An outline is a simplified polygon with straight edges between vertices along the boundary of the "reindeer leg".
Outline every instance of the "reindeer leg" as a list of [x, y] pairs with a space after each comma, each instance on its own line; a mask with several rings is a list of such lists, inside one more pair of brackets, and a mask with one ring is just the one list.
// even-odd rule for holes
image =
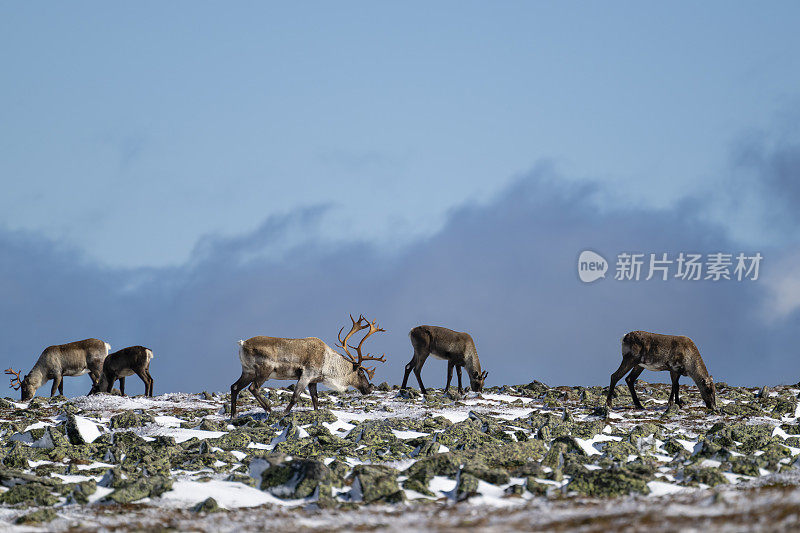
[[448, 361], [446, 386], [444, 392], [448, 392], [452, 378], [453, 374], [453, 370], [455, 365], [450, 361]]
[[462, 366], [458, 365], [456, 365], [456, 370], [458, 382], [458, 392], [462, 394], [463, 394], [462, 379]]
[[[125, 377], [120, 377], [119, 380], [120, 388], [120, 392], [122, 396], [125, 396]], [[112, 386], [113, 388], [113, 383]]]
[[680, 373], [674, 371], [670, 371], [671, 378], [672, 382], [672, 386], [669, 405], [672, 405], [673, 398], [675, 403], [680, 407], [683, 407], [684, 403], [683, 401], [679, 399], [679, 385]]
[[427, 392], [422, 381], [421, 376], [421, 370], [422, 366], [421, 364], [419, 365], [415, 365], [414, 369], [413, 369], [417, 380], [420, 387], [421, 392], [424, 396]]
[[311, 397], [314, 410], [318, 410], [318, 398], [317, 383], [310, 383], [308, 386], [309, 392]]
[[63, 378], [59, 384], [58, 390], [60, 395], [63, 395]]
[[410, 374], [414, 366], [414, 358], [412, 358], [412, 360], [405, 366], [405, 370], [404, 377], [402, 382], [401, 389], [406, 389], [407, 387], [407, 382]]
[[149, 372], [149, 368], [146, 368], [145, 371], [146, 374], [149, 379], [150, 383], [149, 384], [149, 389], [148, 396], [152, 397], [154, 394], [153, 390], [154, 384], [154, 380]]
[[143, 381], [145, 389], [145, 396], [148, 396], [148, 392], [150, 389], [150, 379], [146, 373], [144, 369], [140, 370], [135, 371], [135, 372], [140, 378]]
[[289, 413], [299, 398], [301, 392], [307, 388], [310, 381], [310, 378], [304, 370], [295, 386], [294, 392], [291, 399], [289, 404], [285, 410], [285, 413]]
[[641, 373], [643, 372], [644, 368], [640, 366], [636, 366], [630, 373], [626, 378], [626, 383], [627, 383], [633, 400], [634, 406], [638, 409], [644, 409], [639, 400], [634, 387], [636, 381]]
[[271, 407], [269, 403], [262, 395], [260, 391], [261, 387], [266, 380], [254, 380], [250, 385], [249, 389], [251, 393], [257, 401], [265, 410], [268, 415], [271, 411]]
[[611, 376], [611, 378], [607, 396], [607, 405], [610, 409], [612, 405], [612, 399], [615, 394], [615, 387], [617, 382], [635, 366], [633, 358], [623, 358], [623, 360], [619, 367]]
[[53, 385], [51, 389], [51, 397], [55, 395], [58, 389], [58, 388], [62, 383], [62, 375], [58, 375], [53, 378]]
[[243, 372], [239, 379], [235, 383], [231, 385], [231, 419], [235, 418], [236, 410], [236, 403], [239, 392], [246, 386], [252, 382], [252, 378]]

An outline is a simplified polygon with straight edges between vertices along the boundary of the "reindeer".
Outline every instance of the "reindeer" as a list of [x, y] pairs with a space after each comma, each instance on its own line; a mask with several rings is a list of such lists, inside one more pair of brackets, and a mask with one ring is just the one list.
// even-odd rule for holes
[[102, 372], [98, 380], [92, 388], [89, 394], [94, 394], [98, 392], [110, 392], [114, 382], [119, 378], [121, 395], [125, 396], [125, 377], [135, 374], [141, 378], [145, 385], [145, 396], [153, 396], [153, 379], [149, 372], [149, 365], [154, 356], [151, 350], [142, 346], [131, 346], [108, 355], [104, 362]]
[[[364, 367], [362, 362], [369, 361], [385, 362], [384, 356], [376, 357], [362, 354], [362, 346], [367, 338], [377, 332], [385, 332], [374, 321], [370, 322], [361, 315], [356, 321], [351, 315], [352, 328], [342, 340], [342, 326], [337, 337], [339, 342], [336, 346], [344, 350], [344, 354], [335, 351], [318, 338], [312, 337], [298, 339], [258, 336], [239, 342], [239, 356], [242, 367], [241, 377], [231, 386], [231, 418], [235, 418], [237, 396], [242, 389], [249, 384], [249, 390], [268, 414], [271, 409], [270, 404], [258, 391], [267, 379], [297, 379], [293, 395], [285, 410], [288, 414], [297, 401], [301, 392], [308, 388], [314, 409], [318, 409], [317, 383], [321, 383], [340, 392], [351, 386], [366, 395], [373, 389], [370, 381], [374, 376], [375, 368]], [[356, 348], [348, 344], [350, 337], [357, 332], [369, 328]], [[354, 349], [358, 355], [357, 360], [348, 349]]]
[[401, 388], [405, 390], [410, 373], [413, 370], [423, 395], [427, 393], [421, 379], [421, 370], [429, 354], [448, 362], [446, 387], [445, 392], [449, 390], [454, 367], [457, 372], [459, 393], [463, 393], [461, 368], [466, 367], [472, 390], [479, 393], [482, 389], [488, 372], [482, 372], [480, 363], [473, 339], [468, 333], [458, 332], [443, 327], [423, 325], [414, 328], [408, 333], [414, 350], [413, 358], [405, 367], [405, 372]]
[[668, 406], [672, 406], [673, 402], [683, 407], [683, 401], [679, 399], [679, 379], [682, 375], [691, 377], [697, 386], [704, 402], [709, 409], [716, 410], [716, 393], [713, 378], [708, 372], [696, 346], [690, 338], [683, 336], [664, 335], [642, 331], [631, 331], [622, 338], [622, 362], [617, 370], [612, 374], [607, 397], [607, 407], [612, 407], [612, 398], [616, 396], [615, 389], [616, 384], [626, 373], [630, 372], [626, 379], [636, 409], [644, 409], [639, 400], [634, 387], [636, 381], [643, 370], [660, 371], [670, 371], [672, 386]]
[[56, 391], [63, 395], [63, 384], [62, 377], [67, 376], [78, 376], [88, 373], [94, 385], [102, 372], [103, 363], [111, 346], [100, 339], [91, 338], [66, 344], [50, 346], [43, 351], [33, 368], [24, 378], [20, 380], [20, 372], [9, 368], [4, 373], [17, 376], [11, 380], [11, 387], [17, 390], [22, 389], [21, 398], [23, 402], [31, 399], [42, 385], [52, 379], [53, 383], [50, 396], [55, 396]]

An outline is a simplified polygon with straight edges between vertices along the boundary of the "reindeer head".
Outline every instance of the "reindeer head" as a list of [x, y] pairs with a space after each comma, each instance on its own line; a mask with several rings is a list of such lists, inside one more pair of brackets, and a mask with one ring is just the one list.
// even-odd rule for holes
[[697, 384], [701, 397], [706, 405], [707, 409], [716, 410], [716, 391], [713, 376], [709, 375], [708, 376], [698, 381]]
[[24, 378], [20, 379], [21, 371], [15, 371], [11, 368], [7, 368], [4, 374], [16, 376], [10, 380], [10, 387], [16, 390], [21, 390], [21, 401], [25, 402], [30, 400], [35, 394], [37, 388], [30, 378], [30, 375], [26, 375]]
[[108, 393], [111, 389], [108, 378], [105, 372], [101, 372], [101, 373], [96, 383], [94, 383], [88, 395], [96, 394], [100, 392], [104, 392]]
[[[341, 328], [337, 337], [339, 342], [337, 346], [343, 349], [346, 354], [341, 354], [353, 364], [354, 380], [350, 383], [363, 394], [367, 394], [372, 391], [373, 386], [369, 381], [374, 377], [375, 367], [370, 368], [363, 366], [363, 362], [368, 361], [386, 362], [384, 355], [378, 357], [374, 357], [369, 354], [363, 355], [361, 349], [366, 339], [373, 334], [377, 332], [385, 332], [385, 330], [379, 327], [374, 319], [372, 322], [360, 315], [358, 320], [353, 319], [352, 315], [349, 315], [352, 323], [350, 332], [342, 340], [341, 335], [344, 327]], [[369, 330], [356, 347], [349, 345], [347, 340], [358, 331], [369, 328]], [[356, 350], [358, 357], [357, 359], [350, 353], [349, 349]]]
[[470, 382], [470, 386], [474, 392], [481, 392], [484, 386], [485, 380], [488, 374], [487, 370], [482, 372], [478, 369], [469, 374]]

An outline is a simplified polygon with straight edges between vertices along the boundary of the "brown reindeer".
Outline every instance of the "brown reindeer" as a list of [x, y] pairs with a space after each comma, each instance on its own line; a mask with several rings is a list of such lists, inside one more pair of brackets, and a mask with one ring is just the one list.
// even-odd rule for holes
[[49, 380], [53, 380], [51, 391], [51, 396], [55, 395], [56, 391], [63, 395], [63, 376], [78, 376], [88, 373], [94, 385], [102, 372], [103, 363], [111, 346], [100, 339], [91, 338], [66, 344], [50, 346], [44, 350], [32, 369], [24, 378], [20, 379], [20, 373], [9, 368], [5, 373], [17, 376], [11, 381], [11, 386], [17, 390], [21, 390], [21, 401], [29, 401], [35, 394], [37, 389]]
[[135, 374], [139, 376], [145, 384], [145, 396], [153, 396], [153, 379], [149, 372], [149, 365], [154, 356], [151, 350], [142, 346], [131, 346], [108, 355], [103, 365], [103, 370], [100, 377], [89, 394], [100, 392], [110, 393], [114, 382], [118, 379], [120, 383], [120, 393], [125, 396], [125, 377]]
[[[363, 366], [364, 361], [386, 362], [384, 356], [376, 357], [362, 354], [361, 350], [365, 340], [374, 333], [386, 331], [377, 325], [375, 321], [370, 322], [361, 315], [357, 321], [351, 316], [352, 328], [342, 340], [341, 335], [343, 328], [339, 332], [337, 346], [344, 350], [344, 354], [335, 351], [318, 338], [310, 337], [297, 339], [257, 336], [240, 342], [239, 356], [242, 367], [242, 375], [231, 387], [231, 418], [235, 418], [237, 396], [241, 390], [249, 384], [249, 390], [268, 414], [271, 409], [269, 403], [258, 391], [267, 379], [297, 379], [294, 393], [285, 411], [289, 412], [297, 401], [301, 392], [308, 388], [314, 409], [318, 409], [317, 383], [321, 383], [335, 390], [343, 391], [350, 385], [366, 395], [373, 389], [370, 382], [376, 369]], [[370, 329], [355, 348], [348, 344], [350, 337], [357, 332], [366, 328]], [[350, 348], [357, 352], [357, 359], [349, 352]]]
[[626, 381], [636, 408], [643, 409], [635, 390], [634, 385], [639, 376], [644, 369], [655, 371], [670, 371], [672, 386], [668, 407], [675, 403], [682, 407], [683, 403], [679, 398], [679, 388], [678, 383], [680, 376], [690, 376], [696, 384], [703, 400], [709, 409], [716, 409], [716, 393], [713, 378], [708, 372], [697, 348], [690, 338], [683, 336], [665, 335], [641, 331], [631, 331], [622, 338], [622, 362], [617, 370], [612, 374], [607, 397], [607, 406], [611, 407], [617, 382], [627, 373]]
[[427, 394], [421, 378], [421, 370], [428, 356], [432, 355], [436, 358], [446, 360], [448, 364], [445, 391], [449, 390], [454, 367], [457, 373], [459, 392], [463, 392], [462, 384], [461, 367], [466, 368], [472, 390], [479, 393], [482, 389], [488, 372], [482, 372], [480, 363], [473, 339], [468, 333], [458, 332], [443, 327], [423, 325], [414, 328], [408, 333], [414, 350], [413, 358], [405, 367], [405, 372], [401, 388], [405, 390], [410, 373], [413, 369], [422, 393]]

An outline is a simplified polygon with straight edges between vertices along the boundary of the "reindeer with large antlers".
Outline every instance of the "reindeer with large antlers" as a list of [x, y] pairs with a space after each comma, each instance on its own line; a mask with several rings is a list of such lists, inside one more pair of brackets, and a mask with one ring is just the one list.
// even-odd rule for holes
[[[269, 402], [261, 395], [260, 388], [267, 379], [297, 379], [293, 395], [285, 411], [289, 412], [297, 401], [301, 392], [308, 388], [314, 409], [318, 409], [317, 383], [321, 383], [337, 391], [345, 391], [350, 385], [366, 395], [373, 389], [370, 382], [376, 369], [363, 366], [366, 361], [386, 362], [384, 356], [377, 357], [362, 354], [362, 347], [366, 339], [375, 333], [386, 331], [377, 325], [376, 321], [371, 322], [362, 316], [356, 320], [351, 316], [352, 327], [343, 340], [340, 336], [345, 327], [339, 330], [337, 346], [344, 350], [344, 354], [335, 351], [317, 337], [295, 339], [258, 336], [239, 342], [239, 356], [242, 367], [241, 377], [231, 386], [231, 418], [235, 418], [238, 393], [246, 386], [268, 414], [271, 410]], [[349, 344], [349, 339], [356, 333], [365, 329], [369, 330], [355, 347]], [[350, 350], [355, 350], [357, 358], [352, 355]]]

